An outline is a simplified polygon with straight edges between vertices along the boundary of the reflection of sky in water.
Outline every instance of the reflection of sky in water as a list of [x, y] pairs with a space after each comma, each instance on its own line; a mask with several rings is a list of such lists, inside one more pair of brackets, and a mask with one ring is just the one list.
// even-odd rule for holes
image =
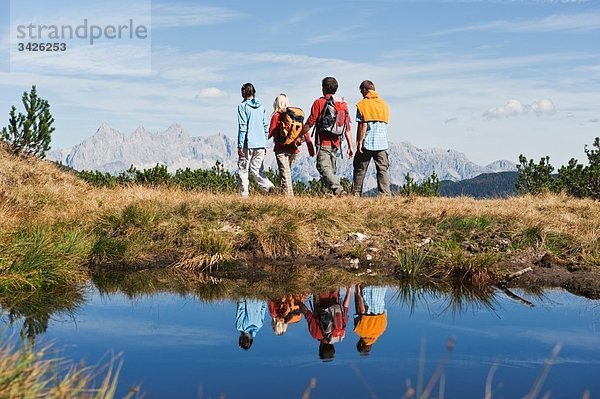
[[[268, 313], [251, 349], [246, 352], [238, 348], [238, 333], [235, 328], [236, 304], [232, 302], [201, 303], [190, 297], [184, 298], [169, 294], [160, 294], [144, 299], [128, 300], [123, 295], [100, 296], [94, 291], [90, 292], [88, 304], [77, 310], [74, 320], [65, 317], [52, 321], [43, 341], [52, 340], [71, 358], [85, 358], [89, 364], [98, 361], [111, 351], [124, 353], [125, 363], [121, 377], [121, 389], [140, 382], [148, 397], [195, 397], [216, 398], [222, 391], [228, 398], [249, 397], [300, 397], [311, 377], [317, 377], [317, 386], [310, 398], [341, 397], [369, 397], [370, 388], [381, 398], [402, 396], [406, 377], [416, 386], [421, 338], [427, 341], [426, 374], [431, 375], [450, 335], [457, 336], [456, 347], [446, 367], [446, 397], [483, 397], [485, 381], [489, 368], [497, 359], [501, 362], [493, 383], [498, 386], [495, 398], [516, 398], [526, 394], [556, 342], [563, 343], [563, 348], [542, 392], [550, 389], [553, 398], [581, 397], [584, 389], [590, 389], [594, 398], [600, 391], [600, 304], [557, 291], [548, 292], [543, 299], [531, 299], [537, 307], [530, 308], [499, 295], [492, 311], [479, 307], [470, 307], [459, 313], [441, 312], [447, 304], [441, 299], [429, 298], [427, 307], [422, 300], [413, 310], [398, 302], [395, 289], [389, 288], [387, 294], [388, 328], [375, 344], [369, 357], [360, 357], [355, 347], [358, 338], [352, 330], [352, 316], [349, 321], [345, 340], [337, 345], [334, 362], [322, 363], [318, 357], [318, 343], [308, 333], [306, 320], [290, 325], [284, 336], [274, 336]], [[349, 312], [355, 312], [352, 299]]]

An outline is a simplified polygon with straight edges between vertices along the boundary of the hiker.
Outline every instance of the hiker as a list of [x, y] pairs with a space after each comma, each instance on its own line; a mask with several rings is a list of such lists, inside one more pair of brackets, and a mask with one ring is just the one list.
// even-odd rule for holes
[[260, 102], [255, 96], [256, 92], [254, 86], [250, 83], [245, 83], [240, 90], [244, 101], [237, 107], [238, 129], [238, 161], [240, 189], [240, 193], [242, 197], [248, 197], [249, 193], [249, 183], [248, 172], [252, 173], [258, 185], [266, 192], [271, 191], [275, 185], [267, 178], [263, 172], [263, 162], [266, 151], [266, 141], [268, 133], [268, 121], [265, 109]]
[[317, 169], [320, 174], [325, 194], [338, 196], [345, 194], [339, 178], [336, 174], [336, 157], [342, 143], [343, 135], [348, 145], [347, 153], [348, 157], [353, 157], [353, 152], [350, 134], [350, 120], [346, 103], [334, 101], [333, 95], [338, 91], [338, 81], [332, 77], [327, 77], [322, 80], [322, 90], [323, 96], [315, 100], [311, 108], [311, 113], [304, 126], [302, 134], [307, 133], [314, 125], [316, 133], [315, 142], [317, 146]]
[[240, 334], [238, 342], [240, 347], [245, 350], [249, 350], [257, 333], [263, 325], [267, 305], [264, 300], [249, 299], [247, 300], [239, 301], [237, 304], [236, 323], [236, 327]]
[[388, 153], [387, 126], [389, 122], [389, 108], [385, 101], [379, 96], [372, 81], [366, 80], [360, 84], [359, 90], [364, 98], [358, 102], [356, 115], [357, 129], [357, 149], [353, 163], [354, 169], [352, 194], [356, 196], [362, 195], [364, 178], [371, 159], [374, 159], [377, 175], [378, 195], [391, 196], [390, 186]]
[[387, 317], [385, 307], [385, 299], [386, 287], [372, 286], [363, 287], [358, 283], [355, 288], [355, 305], [354, 326], [354, 331], [359, 337], [356, 347], [359, 353], [364, 356], [369, 354], [372, 346], [387, 328]]
[[347, 287], [344, 301], [340, 305], [340, 290], [326, 292], [317, 297], [313, 296], [310, 310], [302, 301], [298, 303], [299, 307], [308, 323], [309, 332], [313, 338], [319, 341], [319, 358], [326, 361], [333, 359], [335, 354], [334, 344], [343, 340], [345, 336], [345, 330], [348, 319], [348, 310], [350, 298], [351, 287]]
[[270, 299], [268, 305], [272, 320], [272, 327], [276, 335], [280, 336], [284, 334], [290, 324], [294, 324], [300, 321], [302, 317], [302, 312], [297, 302], [302, 302], [304, 299], [304, 295], [289, 295], [279, 299]]
[[287, 95], [281, 92], [275, 99], [273, 104], [274, 112], [271, 118], [269, 129], [269, 138], [273, 138], [274, 143], [274, 150], [281, 180], [281, 185], [285, 195], [293, 196], [293, 188], [291, 172], [291, 166], [296, 156], [300, 151], [300, 147], [305, 140], [311, 157], [315, 155], [315, 149], [307, 131], [301, 137], [302, 125], [304, 115], [301, 109], [290, 107]]

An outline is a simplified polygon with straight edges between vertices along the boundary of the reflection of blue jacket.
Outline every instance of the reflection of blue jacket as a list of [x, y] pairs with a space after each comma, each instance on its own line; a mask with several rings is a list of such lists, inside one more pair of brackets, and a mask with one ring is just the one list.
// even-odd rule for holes
[[253, 338], [263, 325], [263, 321], [265, 316], [267, 305], [266, 301], [256, 300], [245, 300], [237, 303], [236, 327], [239, 332], [249, 333]]
[[237, 110], [238, 124], [238, 149], [247, 148], [251, 149], [266, 148], [266, 141], [268, 136], [269, 124], [265, 109], [262, 105], [259, 100], [254, 98], [249, 100], [245, 100], [239, 105]]

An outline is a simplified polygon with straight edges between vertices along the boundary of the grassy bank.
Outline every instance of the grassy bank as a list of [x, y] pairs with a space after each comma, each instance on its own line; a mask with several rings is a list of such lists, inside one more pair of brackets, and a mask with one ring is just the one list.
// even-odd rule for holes
[[[545, 253], [552, 263], [561, 267], [582, 266], [594, 268], [600, 264], [600, 203], [589, 200], [578, 200], [563, 196], [520, 197], [503, 200], [475, 200], [467, 198], [437, 198], [399, 197], [384, 199], [295, 197], [253, 195], [245, 200], [233, 195], [206, 194], [161, 187], [94, 188], [48, 162], [18, 158], [0, 151], [0, 292], [52, 289], [74, 285], [86, 278], [90, 266], [103, 269], [140, 268], [169, 265], [185, 270], [222, 270], [232, 263], [300, 264], [354, 266], [352, 259], [358, 259], [358, 273], [379, 269], [402, 279], [424, 278], [454, 280], [482, 285], [498, 282], [511, 265], [539, 260]], [[365, 240], [355, 239], [351, 233], [361, 233], [367, 236]]]

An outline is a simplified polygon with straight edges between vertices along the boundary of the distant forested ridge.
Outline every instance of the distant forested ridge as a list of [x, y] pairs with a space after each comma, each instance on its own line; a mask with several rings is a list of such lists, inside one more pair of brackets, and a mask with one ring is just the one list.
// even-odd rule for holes
[[455, 182], [446, 180], [441, 182], [440, 195], [445, 197], [468, 196], [476, 198], [505, 198], [518, 194], [515, 187], [518, 176], [518, 172], [500, 172], [496, 173], [485, 173], [471, 179], [467, 179]]

